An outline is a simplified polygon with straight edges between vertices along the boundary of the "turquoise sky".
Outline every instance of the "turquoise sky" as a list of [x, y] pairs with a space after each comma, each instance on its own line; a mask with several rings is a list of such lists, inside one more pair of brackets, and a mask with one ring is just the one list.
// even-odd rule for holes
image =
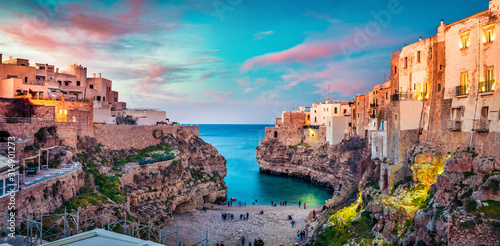
[[30, 59], [31, 62], [49, 63], [60, 67], [75, 63], [87, 66], [89, 74], [98, 73], [113, 81], [113, 89], [119, 91], [121, 101], [126, 101], [129, 108], [153, 108], [165, 110], [171, 120], [183, 123], [236, 123], [240, 124], [271, 123], [281, 115], [281, 111], [327, 99], [329, 85], [333, 99], [352, 99], [355, 93], [365, 92], [373, 85], [384, 82], [390, 68], [390, 53], [409, 43], [434, 35], [441, 18], [450, 23], [488, 9], [488, 0], [469, 1], [387, 0], [380, 1], [314, 0], [266, 0], [215, 0], [152, 1], [138, 0], [110, 1], [58, 1], [8, 0], [0, 2], [0, 51], [6, 60], [9, 56]]

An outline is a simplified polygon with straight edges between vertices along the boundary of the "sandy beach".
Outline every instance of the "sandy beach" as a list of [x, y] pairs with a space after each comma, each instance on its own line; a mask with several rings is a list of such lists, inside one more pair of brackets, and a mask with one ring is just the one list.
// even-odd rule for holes
[[[211, 210], [199, 210], [194, 213], [186, 213], [173, 215], [175, 222], [180, 233], [188, 234], [204, 238], [208, 230], [209, 239], [232, 245], [243, 236], [246, 238], [246, 245], [251, 241], [253, 246], [254, 239], [260, 238], [264, 241], [265, 245], [292, 245], [297, 243], [297, 230], [305, 230], [306, 219], [313, 210], [319, 210], [319, 208], [308, 207], [305, 209], [297, 204], [293, 206], [276, 206], [252, 205], [242, 206], [234, 205], [229, 207], [221, 205], [214, 206]], [[221, 213], [231, 213], [235, 216], [233, 220], [222, 220]], [[240, 214], [245, 214], [249, 213], [249, 220], [240, 220]], [[290, 214], [296, 223], [292, 229], [291, 221], [287, 219]], [[175, 231], [176, 225], [166, 226], [165, 229]], [[188, 238], [184, 238], [185, 241], [180, 241], [188, 246], [190, 242]], [[260, 215], [261, 210], [264, 214]]]

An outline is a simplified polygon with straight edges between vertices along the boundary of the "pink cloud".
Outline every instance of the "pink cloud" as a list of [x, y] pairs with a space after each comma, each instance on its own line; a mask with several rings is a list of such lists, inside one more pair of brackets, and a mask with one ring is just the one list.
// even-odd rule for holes
[[331, 56], [340, 52], [339, 44], [331, 40], [325, 40], [327, 41], [322, 41], [307, 43], [300, 44], [289, 49], [283, 51], [270, 53], [248, 59], [243, 65], [242, 70], [247, 71], [257, 66], [262, 66], [279, 63], [290, 62], [300, 62], [302, 63], [311, 61], [316, 59], [323, 58], [327, 58]]
[[258, 88], [254, 88], [248, 87], [249, 88], [245, 88], [244, 92], [247, 93], [251, 92], [257, 89]]
[[231, 93], [229, 92], [223, 93], [213, 92], [203, 91], [201, 92], [212, 97], [215, 99], [220, 102], [225, 100], [225, 99], [231, 95]]

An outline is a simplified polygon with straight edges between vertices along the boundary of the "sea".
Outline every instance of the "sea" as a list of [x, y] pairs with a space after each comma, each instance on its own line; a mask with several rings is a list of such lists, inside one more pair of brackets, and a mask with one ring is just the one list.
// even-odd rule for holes
[[204, 141], [213, 145], [217, 148], [220, 154], [226, 158], [227, 162], [227, 174], [224, 180], [227, 185], [227, 195], [228, 199], [233, 197], [237, 199], [233, 204], [242, 204], [251, 205], [253, 201], [257, 201], [256, 205], [271, 205], [271, 201], [279, 204], [280, 201], [286, 201], [289, 206], [293, 205], [298, 206], [298, 202], [305, 203], [309, 206], [320, 207], [325, 204], [325, 200], [332, 198], [333, 191], [329, 190], [324, 187], [315, 185], [304, 179], [260, 173], [258, 164], [256, 160], [256, 150], [259, 140], [263, 140], [265, 127], [271, 125], [199, 125], [200, 136]]

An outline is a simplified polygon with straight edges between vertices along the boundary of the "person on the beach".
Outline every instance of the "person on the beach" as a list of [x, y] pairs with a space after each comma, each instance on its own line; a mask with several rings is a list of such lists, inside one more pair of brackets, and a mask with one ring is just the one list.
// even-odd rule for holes
[[297, 241], [300, 241], [298, 242], [302, 241], [300, 239], [300, 235], [301, 235], [298, 229], [297, 234]]
[[316, 214], [314, 209], [313, 212], [313, 218], [315, 218]]
[[293, 220], [291, 221], [292, 229], [294, 227], [295, 223], [295, 221]]
[[298, 204], [300, 205], [298, 205], [300, 209], [301, 205], [301, 201], [300, 200]]
[[304, 203], [304, 209], [306, 209], [306, 203]]
[[249, 213], [247, 211], [246, 216], [247, 221], [249, 217]]

